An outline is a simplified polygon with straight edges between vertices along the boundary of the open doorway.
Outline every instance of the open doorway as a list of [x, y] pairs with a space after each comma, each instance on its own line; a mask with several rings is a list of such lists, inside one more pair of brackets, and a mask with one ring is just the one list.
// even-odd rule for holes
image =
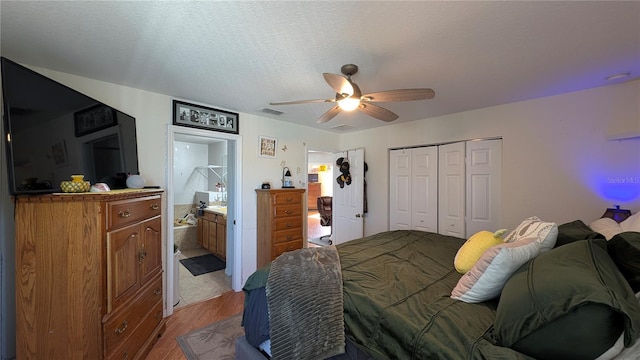
[[333, 223], [332, 218], [333, 180], [333, 153], [313, 150], [307, 150], [307, 171], [308, 175], [307, 184], [307, 192], [308, 196], [307, 203], [307, 243], [322, 246], [332, 244], [332, 235]]
[[[241, 277], [234, 274], [241, 274], [241, 256], [239, 245], [241, 240], [238, 206], [241, 202], [241, 166], [240, 162], [241, 138], [237, 135], [173, 126], [169, 126], [167, 166], [167, 233], [166, 282], [167, 297], [166, 315], [171, 315], [175, 307], [179, 307], [218, 296], [227, 291], [241, 291]], [[204, 272], [189, 270], [187, 259], [191, 261], [200, 258], [209, 263], [212, 258], [218, 264]]]

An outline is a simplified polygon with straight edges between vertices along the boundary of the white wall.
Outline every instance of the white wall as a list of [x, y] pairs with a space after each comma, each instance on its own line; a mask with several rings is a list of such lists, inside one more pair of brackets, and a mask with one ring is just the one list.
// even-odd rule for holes
[[365, 217], [365, 234], [370, 235], [388, 228], [388, 149], [409, 145], [424, 145], [480, 138], [503, 137], [503, 213], [502, 226], [511, 229], [528, 216], [536, 215], [546, 220], [562, 223], [578, 219], [589, 222], [601, 216], [606, 208], [618, 204], [635, 212], [640, 210], [640, 138], [621, 141], [607, 140], [614, 135], [634, 133], [640, 136], [640, 110], [637, 103], [640, 98], [640, 80], [627, 83], [545, 98], [515, 103], [347, 134], [341, 137], [341, 148], [365, 147], [365, 158], [369, 165], [367, 176], [369, 213]]
[[174, 171], [173, 188], [174, 206], [179, 205], [194, 204], [195, 191], [208, 191], [208, 169], [195, 169], [199, 166], [205, 166], [209, 164], [208, 144], [200, 144], [178, 141], [174, 141]]

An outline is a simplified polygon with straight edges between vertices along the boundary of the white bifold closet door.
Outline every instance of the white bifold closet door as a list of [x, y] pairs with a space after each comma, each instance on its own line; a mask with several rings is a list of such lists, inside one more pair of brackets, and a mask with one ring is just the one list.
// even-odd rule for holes
[[391, 150], [390, 157], [390, 230], [407, 229], [413, 229], [433, 232], [437, 232], [438, 219], [437, 214], [437, 175], [438, 171], [437, 158], [437, 146], [408, 149]]
[[466, 232], [468, 237], [479, 231], [486, 230], [493, 232], [501, 228], [501, 186], [502, 164], [502, 141], [498, 139], [490, 140], [468, 141], [466, 145]]
[[460, 142], [448, 144], [390, 151], [389, 182], [390, 186], [389, 201], [389, 230], [408, 229], [415, 229], [464, 238], [482, 230], [495, 231], [500, 228], [501, 216], [501, 139]]
[[465, 238], [466, 233], [465, 222], [465, 142], [459, 142], [439, 146], [439, 169], [438, 174], [439, 182], [438, 187], [439, 201], [438, 210], [439, 234]]

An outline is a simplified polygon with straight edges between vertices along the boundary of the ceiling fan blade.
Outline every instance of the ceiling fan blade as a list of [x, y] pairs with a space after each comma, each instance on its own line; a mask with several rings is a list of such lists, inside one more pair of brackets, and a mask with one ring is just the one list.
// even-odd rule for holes
[[317, 123], [323, 123], [327, 122], [333, 118], [341, 112], [341, 108], [337, 105], [332, 108], [323, 114], [317, 121]]
[[388, 122], [396, 120], [398, 117], [398, 115], [382, 107], [373, 104], [367, 103], [361, 103], [358, 109], [368, 115], [377, 119]]
[[405, 101], [409, 101], [431, 99], [435, 97], [435, 93], [432, 89], [426, 88], [422, 88], [418, 89], [400, 89], [377, 92], [363, 95], [363, 100], [370, 102], [384, 102]]
[[322, 73], [325, 80], [336, 93], [340, 94], [344, 94], [353, 95], [354, 90], [349, 80], [343, 76], [335, 74], [329, 73]]
[[277, 102], [271, 102], [268, 104], [273, 105], [286, 105], [299, 104], [312, 103], [329, 102], [333, 102], [336, 100], [334, 99], [313, 99], [309, 100], [299, 100], [295, 101]]

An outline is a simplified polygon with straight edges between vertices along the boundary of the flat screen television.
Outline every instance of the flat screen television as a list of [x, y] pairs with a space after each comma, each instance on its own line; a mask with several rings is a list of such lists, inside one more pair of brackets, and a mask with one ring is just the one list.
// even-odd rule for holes
[[138, 160], [135, 118], [3, 57], [0, 60], [2, 73], [3, 123], [9, 191], [12, 195], [60, 192], [60, 183], [75, 175], [82, 174], [90, 183], [105, 182], [113, 189], [126, 187], [126, 175], [138, 173]]

